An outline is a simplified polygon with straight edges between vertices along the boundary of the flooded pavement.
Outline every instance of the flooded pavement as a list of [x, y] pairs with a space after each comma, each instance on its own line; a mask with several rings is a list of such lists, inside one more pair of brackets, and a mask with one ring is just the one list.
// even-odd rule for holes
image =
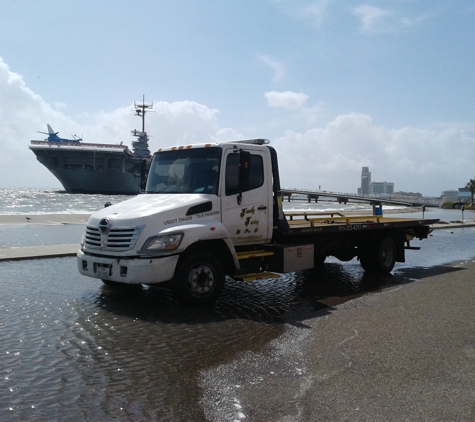
[[175, 301], [168, 290], [156, 287], [116, 290], [103, 286], [96, 280], [83, 277], [77, 272], [75, 257], [0, 263], [2, 298], [0, 305], [0, 421], [87, 420], [145, 420], [194, 421], [260, 420], [246, 417], [245, 402], [265, 378], [274, 377], [274, 381], [292, 389], [292, 377], [308, 371], [307, 358], [299, 346], [314, 328], [310, 322], [324, 320], [338, 314], [340, 307], [373, 292], [382, 292], [391, 287], [415, 282], [430, 275], [453, 271], [453, 267], [442, 264], [475, 256], [475, 230], [458, 228], [452, 232], [440, 230], [421, 244], [422, 251], [408, 251], [406, 264], [398, 264], [391, 276], [367, 276], [355, 260], [345, 263], [330, 259], [323, 269], [289, 274], [279, 279], [247, 283], [228, 281], [222, 297], [211, 307], [185, 307]]
[[66, 244], [79, 244], [84, 232], [84, 224], [69, 224], [49, 225], [35, 224], [33, 225], [0, 225], [0, 248], [40, 246], [44, 246]]

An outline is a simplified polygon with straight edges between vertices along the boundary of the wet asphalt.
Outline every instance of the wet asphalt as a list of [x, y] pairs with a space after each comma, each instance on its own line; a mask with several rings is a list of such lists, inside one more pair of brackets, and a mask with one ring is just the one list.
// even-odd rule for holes
[[[475, 298], [475, 231], [470, 229], [436, 232], [432, 238], [423, 241], [421, 251], [409, 251], [406, 264], [398, 264], [390, 276], [371, 276], [364, 273], [356, 260], [343, 264], [331, 258], [321, 269], [288, 274], [280, 279], [248, 283], [228, 282], [222, 296], [212, 307], [186, 307], [178, 304], [167, 289], [147, 287], [136, 291], [111, 289], [77, 273], [75, 257], [0, 263], [0, 283], [3, 289], [0, 304], [0, 421], [38, 421], [51, 420], [74, 421], [336, 421], [470, 421], [475, 419]], [[18, 240], [18, 232], [11, 231], [12, 243]]]
[[205, 402], [209, 420], [299, 421], [475, 421], [475, 262], [466, 262], [437, 267], [437, 275], [419, 273], [422, 278], [418, 282], [392, 287], [360, 296], [321, 311], [312, 317], [300, 319], [275, 342], [271, 343], [262, 354], [246, 353], [231, 363], [212, 370], [204, 376], [205, 396], [209, 394], [214, 398]]

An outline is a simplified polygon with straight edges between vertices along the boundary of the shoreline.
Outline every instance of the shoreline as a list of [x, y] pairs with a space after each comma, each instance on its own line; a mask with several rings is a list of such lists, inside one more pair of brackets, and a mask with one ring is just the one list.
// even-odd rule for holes
[[14, 214], [10, 215], [4, 214], [6, 215], [0, 215], [0, 227], [6, 225], [32, 225], [34, 224], [49, 225], [82, 224], [86, 224], [91, 214]]

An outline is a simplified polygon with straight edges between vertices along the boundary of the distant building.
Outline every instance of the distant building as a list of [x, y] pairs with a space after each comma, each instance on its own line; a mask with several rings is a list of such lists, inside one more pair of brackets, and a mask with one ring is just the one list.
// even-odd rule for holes
[[369, 188], [371, 181], [371, 172], [369, 171], [369, 167], [362, 167], [361, 180], [361, 187], [358, 192], [358, 194], [368, 194], [370, 193]]
[[394, 192], [394, 195], [400, 197], [406, 197], [421, 198], [423, 197], [422, 193], [418, 192], [413, 192], [397, 191], [399, 192]]
[[370, 189], [369, 189], [371, 194], [393, 194], [394, 192], [394, 183], [384, 181], [386, 182], [371, 182], [370, 185]]
[[446, 190], [448, 191], [443, 191], [441, 195], [443, 204], [444, 203], [455, 202], [457, 202], [457, 200], [458, 190]]
[[442, 195], [442, 202], [445, 203], [456, 203], [458, 202], [468, 204], [471, 202], [471, 194], [469, 189], [464, 187], [465, 188], [460, 188], [457, 190], [451, 190], [443, 191], [441, 197]]
[[361, 186], [358, 190], [358, 195], [381, 194], [394, 194], [394, 182], [371, 182], [371, 172], [369, 171], [369, 167], [362, 167], [361, 178]]

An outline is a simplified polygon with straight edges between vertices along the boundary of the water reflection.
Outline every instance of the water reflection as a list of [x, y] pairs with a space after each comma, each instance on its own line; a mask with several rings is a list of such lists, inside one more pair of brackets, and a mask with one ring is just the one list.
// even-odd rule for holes
[[319, 270], [287, 274], [280, 279], [266, 280], [246, 284], [229, 280], [222, 296], [213, 306], [195, 307], [183, 306], [175, 301], [169, 290], [158, 287], [146, 287], [134, 290], [112, 289], [77, 273], [75, 258], [0, 263], [2, 278], [2, 301], [0, 305], [0, 340], [2, 347], [0, 371], [3, 387], [0, 391], [0, 420], [109, 420], [115, 418], [122, 420], [205, 420], [201, 404], [203, 390], [198, 383], [199, 375], [210, 368], [231, 362], [243, 353], [260, 353], [283, 334], [288, 324], [307, 330], [306, 320], [323, 316], [336, 311], [335, 305], [365, 294], [425, 277], [436, 272], [457, 270], [449, 266], [397, 269], [393, 276], [366, 276], [356, 261], [343, 264], [330, 261]]

